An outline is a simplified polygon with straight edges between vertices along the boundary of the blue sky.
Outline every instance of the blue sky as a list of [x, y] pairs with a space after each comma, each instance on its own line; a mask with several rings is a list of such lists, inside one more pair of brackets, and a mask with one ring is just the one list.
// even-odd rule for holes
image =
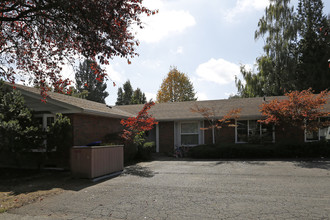
[[[176, 66], [178, 70], [187, 74], [193, 84], [199, 100], [208, 100], [228, 98], [229, 94], [236, 94], [237, 90], [235, 86], [235, 75], [240, 77], [239, 66], [243, 64], [253, 67], [256, 58], [263, 53], [263, 39], [254, 40], [254, 34], [259, 20], [264, 14], [265, 7], [269, 4], [269, 0], [238, 0], [234, 1], [222, 0], [144, 0], [143, 4], [152, 9], [159, 9], [159, 13], [153, 16], [143, 18], [145, 28], [141, 30], [135, 29], [141, 45], [136, 49], [140, 56], [132, 59], [130, 66], [124, 58], [114, 58], [109, 66], [105, 66], [112, 81], [108, 81], [108, 91], [110, 95], [106, 99], [107, 104], [114, 105], [117, 98], [117, 90], [126, 80], [130, 80], [133, 89], [140, 88], [146, 95], [148, 100], [151, 98], [155, 99], [163, 79], [165, 78], [171, 66]], [[324, 1], [325, 7], [322, 11], [328, 15], [330, 5]], [[118, 85], [113, 87], [112, 80]], [[67, 74], [71, 71], [66, 68]], [[70, 73], [69, 78], [75, 75]]]

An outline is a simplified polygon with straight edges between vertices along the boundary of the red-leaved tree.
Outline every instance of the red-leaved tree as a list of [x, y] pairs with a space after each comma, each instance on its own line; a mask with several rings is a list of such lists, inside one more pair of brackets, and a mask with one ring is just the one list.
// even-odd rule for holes
[[203, 130], [207, 130], [211, 129], [212, 131], [212, 143], [215, 144], [215, 129], [219, 129], [225, 126], [234, 126], [234, 125], [231, 121], [239, 118], [239, 113], [240, 115], [241, 109], [239, 108], [233, 109], [228, 112], [227, 113], [227, 114], [223, 116], [219, 119], [218, 113], [217, 109], [210, 107], [202, 107], [195, 104], [190, 110], [193, 112], [201, 114], [208, 123], [208, 126], [204, 128], [200, 128]]
[[[41, 87], [43, 93], [47, 92], [47, 84], [51, 85], [56, 91], [62, 91], [70, 82], [61, 76], [61, 66], [69, 62], [73, 63], [78, 57], [82, 56], [87, 59], [97, 61], [101, 64], [109, 64], [109, 60], [115, 56], [125, 57], [130, 64], [129, 58], [136, 56], [135, 47], [139, 45], [139, 41], [134, 38], [132, 24], [142, 28], [142, 23], [140, 19], [141, 14], [151, 15], [157, 13], [142, 6], [142, 0], [60, 0], [1, 0], [0, 5], [0, 77], [12, 82], [16, 79], [29, 78]], [[99, 81], [103, 81], [107, 74], [92, 66]]]
[[259, 121], [262, 123], [280, 125], [284, 127], [289, 126], [305, 129], [309, 131], [313, 131], [319, 128], [324, 126], [328, 126], [329, 121], [320, 121], [319, 119], [323, 117], [328, 117], [330, 114], [329, 112], [324, 110], [323, 106], [327, 103], [327, 101], [330, 97], [330, 92], [326, 90], [318, 94], [313, 94], [312, 89], [300, 91], [294, 91], [284, 94], [288, 98], [281, 100], [275, 99], [267, 103], [263, 103], [261, 106], [261, 112], [265, 119]]
[[152, 117], [148, 114], [148, 110], [156, 103], [152, 102], [147, 102], [137, 116], [126, 119], [121, 119], [121, 123], [125, 128], [123, 131], [122, 137], [125, 141], [129, 143], [133, 142], [137, 145], [141, 145], [144, 140], [144, 138], [145, 132], [151, 130], [155, 124], [159, 123], [154, 120], [156, 119]]

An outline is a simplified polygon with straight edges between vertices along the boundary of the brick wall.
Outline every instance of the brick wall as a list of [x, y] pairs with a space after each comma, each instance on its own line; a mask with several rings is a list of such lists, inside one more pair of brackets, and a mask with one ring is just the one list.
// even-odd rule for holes
[[174, 122], [159, 122], [159, 147], [160, 153], [173, 153], [174, 151]]
[[300, 128], [295, 127], [291, 127], [287, 126], [284, 128], [280, 126], [275, 126], [275, 142], [285, 142], [292, 141], [300, 143], [304, 142], [304, 130]]
[[102, 140], [104, 136], [108, 134], [113, 133], [121, 132], [123, 128], [120, 123], [120, 119], [89, 115], [79, 114], [68, 115], [71, 120], [73, 137], [73, 145], [76, 146], [85, 145], [92, 142]]
[[[226, 126], [224, 127], [219, 129], [215, 129], [215, 142], [218, 143], [235, 143], [235, 127], [230, 127]], [[212, 129], [209, 129], [204, 131], [204, 143], [207, 144], [212, 144]], [[209, 125], [208, 121], [204, 121], [204, 127], [208, 127]], [[235, 123], [233, 120], [231, 123]]]

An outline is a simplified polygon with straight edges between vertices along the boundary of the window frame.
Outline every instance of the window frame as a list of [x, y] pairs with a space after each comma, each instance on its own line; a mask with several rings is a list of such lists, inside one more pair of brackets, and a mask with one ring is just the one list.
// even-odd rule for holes
[[[185, 122], [180, 122], [179, 125], [179, 133], [180, 141], [179, 139], [180, 146], [184, 146], [191, 147], [199, 145], [200, 141], [200, 122], [198, 121], [183, 121]], [[196, 124], [197, 126], [197, 128], [196, 133], [182, 133], [182, 124]], [[197, 143], [195, 144], [182, 144], [182, 136], [184, 136], [185, 135], [197, 135]]]
[[[32, 117], [37, 118], [41, 118], [42, 120], [42, 129], [45, 130], [46, 130], [48, 126], [47, 123], [47, 119], [49, 118], [53, 118], [54, 122], [56, 119], [56, 115], [54, 114], [48, 113], [44, 113], [46, 114], [36, 114]], [[43, 142], [43, 147], [31, 149], [31, 152], [42, 152], [42, 153], [46, 152], [47, 139], [46, 141], [46, 138]], [[56, 150], [57, 149], [52, 149], [51, 152], [55, 152]]]
[[[317, 135], [317, 139], [309, 140], [307, 140], [307, 136], [308, 132], [307, 129], [304, 129], [304, 142], [308, 143], [309, 142], [314, 142], [321, 141], [321, 129], [327, 129], [327, 133], [329, 128], [330, 130], [330, 126], [326, 127], [328, 128], [318, 128]], [[330, 120], [330, 117], [324, 117], [324, 119]], [[318, 118], [318, 122], [320, 122], [321, 118]], [[326, 137], [325, 138], [326, 140]]]
[[[236, 118], [235, 123], [235, 143], [240, 144], [244, 144], [249, 142], [250, 133], [254, 130], [255, 130], [259, 137], [262, 138], [264, 128], [262, 123], [257, 123], [258, 119], [252, 120], [253, 119], [237, 120]], [[238, 141], [238, 131], [239, 127], [238, 125], [239, 121], [246, 121], [247, 127], [246, 129], [247, 141]], [[276, 126], [272, 125], [272, 131], [270, 131], [272, 134], [272, 139], [271, 143], [275, 143], [275, 127]], [[256, 125], [256, 129], [254, 128], [253, 130], [250, 126], [250, 121], [256, 121], [257, 127]]]

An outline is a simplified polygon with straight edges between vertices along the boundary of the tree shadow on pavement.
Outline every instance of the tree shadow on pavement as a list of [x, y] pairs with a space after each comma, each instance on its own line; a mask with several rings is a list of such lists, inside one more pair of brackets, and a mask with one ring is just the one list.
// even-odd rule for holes
[[0, 171], [3, 175], [0, 179], [0, 192], [9, 192], [14, 195], [23, 194], [40, 191], [50, 190], [56, 188], [67, 190], [78, 191], [85, 188], [95, 184], [88, 179], [74, 179], [69, 171], [46, 171], [22, 169], [1, 168]]
[[302, 168], [311, 168], [309, 169], [316, 168], [321, 169], [330, 170], [330, 161], [298, 161], [294, 162], [294, 165]]
[[219, 161], [215, 164], [218, 165], [233, 163], [239, 163], [251, 165], [262, 165], [260, 166], [266, 165], [266, 162], [262, 161], [248, 160], [230, 160], [226, 161]]
[[137, 165], [133, 165], [125, 167], [124, 171], [123, 171], [122, 175], [132, 175], [141, 177], [150, 178], [154, 176], [154, 172], [152, 171], [148, 168]]

